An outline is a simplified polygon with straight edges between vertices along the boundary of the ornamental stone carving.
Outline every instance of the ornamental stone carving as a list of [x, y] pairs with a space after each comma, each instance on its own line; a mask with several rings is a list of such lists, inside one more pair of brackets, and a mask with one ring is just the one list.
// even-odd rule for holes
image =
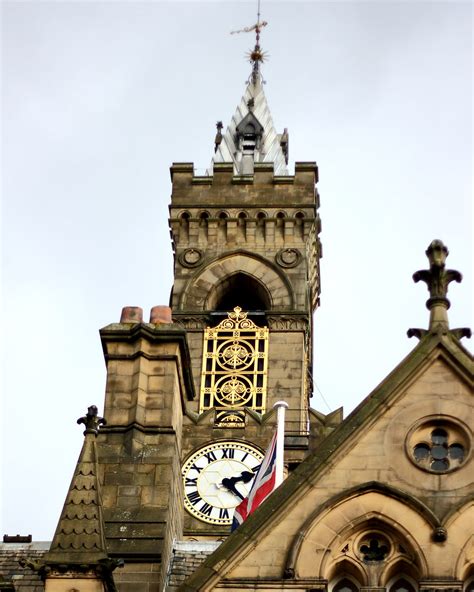
[[183, 267], [191, 268], [196, 267], [201, 264], [203, 255], [201, 250], [195, 248], [187, 249], [178, 256], [178, 260]]
[[279, 250], [275, 257], [276, 262], [282, 267], [287, 268], [291, 268], [297, 266], [301, 262], [302, 258], [301, 252], [297, 249], [293, 248], [287, 248]]

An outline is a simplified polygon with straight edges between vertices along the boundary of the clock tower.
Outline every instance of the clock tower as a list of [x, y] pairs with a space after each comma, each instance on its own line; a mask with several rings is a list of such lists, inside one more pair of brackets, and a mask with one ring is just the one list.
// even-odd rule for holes
[[207, 175], [196, 176], [192, 162], [175, 162], [171, 167], [172, 190], [169, 219], [174, 259], [174, 279], [169, 306], [154, 307], [147, 323], [140, 308], [124, 307], [121, 320], [100, 330], [107, 367], [107, 382], [104, 415], [107, 421], [97, 438], [106, 536], [109, 554], [159, 572], [163, 587], [176, 541], [219, 541], [229, 534], [234, 509], [247, 493], [276, 426], [275, 402], [283, 400], [287, 405], [284, 467], [290, 473], [340, 419], [339, 411], [327, 417], [309, 408], [312, 389], [312, 316], [319, 302], [320, 220], [318, 216], [317, 167], [314, 162], [296, 162], [293, 175], [288, 172], [288, 130], [277, 134], [268, 105], [259, 68], [262, 57], [258, 43], [252, 56], [253, 67], [244, 95], [226, 129], [218, 121], [213, 160]]
[[[174, 282], [171, 298], [173, 322], [185, 330], [190, 351], [195, 399], [189, 403], [183, 420], [184, 496], [184, 537], [224, 536], [228, 531], [233, 508], [240, 500], [234, 492], [216, 490], [216, 497], [198, 495], [195, 480], [206, 481], [190, 469], [192, 459], [202, 459], [197, 469], [207, 472], [209, 445], [221, 447], [213, 451], [222, 462], [226, 450], [232, 450], [239, 458], [242, 444], [255, 447], [253, 457], [257, 458], [268, 444], [276, 419], [273, 403], [283, 399], [288, 405], [286, 432], [286, 465], [290, 470], [303, 459], [310, 447], [310, 420], [312, 315], [318, 303], [319, 290], [320, 222], [318, 215], [317, 166], [313, 161], [296, 163], [294, 176], [288, 173], [288, 132], [276, 133], [265, 95], [257, 59], [242, 99], [224, 134], [218, 121], [214, 158], [207, 176], [196, 176], [193, 163], [174, 163], [171, 168], [172, 188], [170, 224], [174, 255]], [[236, 486], [239, 493], [245, 493], [246, 485], [240, 480]], [[220, 496], [221, 502], [209, 509], [211, 500]], [[252, 468], [242, 466], [233, 478]]]

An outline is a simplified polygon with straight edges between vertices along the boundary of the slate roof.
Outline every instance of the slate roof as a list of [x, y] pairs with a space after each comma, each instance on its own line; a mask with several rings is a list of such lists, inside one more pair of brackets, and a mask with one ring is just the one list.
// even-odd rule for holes
[[263, 88], [263, 82], [259, 73], [254, 80], [252, 76], [249, 81], [246, 90], [230, 122], [214, 157], [213, 163], [233, 162], [237, 173], [239, 172], [238, 165], [240, 158], [239, 148], [236, 144], [236, 128], [249, 113], [248, 102], [253, 99], [254, 104], [252, 111], [254, 115], [263, 128], [263, 134], [261, 150], [255, 152], [255, 162], [274, 163], [274, 175], [288, 175], [285, 157], [280, 143], [281, 135], [276, 132], [271, 114]]
[[29, 567], [21, 566], [19, 562], [23, 560], [30, 562], [40, 562], [49, 548], [50, 542], [37, 542], [28, 544], [8, 543], [0, 543], [0, 582], [1, 584], [0, 589], [6, 589], [6, 584], [11, 583], [15, 591], [22, 592], [44, 592], [44, 585], [40, 575]]
[[168, 583], [166, 589], [170, 592], [175, 591], [188, 577], [192, 575], [203, 562], [221, 543], [217, 541], [176, 541], [174, 545], [172, 558], [169, 570]]

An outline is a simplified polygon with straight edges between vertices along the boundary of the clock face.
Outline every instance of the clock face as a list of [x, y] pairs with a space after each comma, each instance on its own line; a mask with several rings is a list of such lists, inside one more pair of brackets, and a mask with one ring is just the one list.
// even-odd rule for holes
[[184, 501], [186, 509], [194, 516], [203, 521], [212, 524], [231, 525], [234, 509], [247, 495], [264, 456], [260, 450], [249, 444], [237, 441], [221, 441], [213, 443], [201, 448], [190, 456], [186, 461], [182, 470], [184, 486]]

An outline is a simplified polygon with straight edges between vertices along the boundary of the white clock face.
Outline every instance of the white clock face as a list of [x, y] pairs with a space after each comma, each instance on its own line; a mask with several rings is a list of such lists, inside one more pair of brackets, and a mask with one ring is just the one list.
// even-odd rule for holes
[[252, 445], [237, 441], [221, 441], [205, 446], [194, 453], [186, 460], [182, 470], [184, 489], [184, 501], [186, 509], [194, 516], [203, 521], [212, 524], [229, 525], [232, 521], [234, 508], [247, 496], [255, 476], [263, 459], [263, 453]]

